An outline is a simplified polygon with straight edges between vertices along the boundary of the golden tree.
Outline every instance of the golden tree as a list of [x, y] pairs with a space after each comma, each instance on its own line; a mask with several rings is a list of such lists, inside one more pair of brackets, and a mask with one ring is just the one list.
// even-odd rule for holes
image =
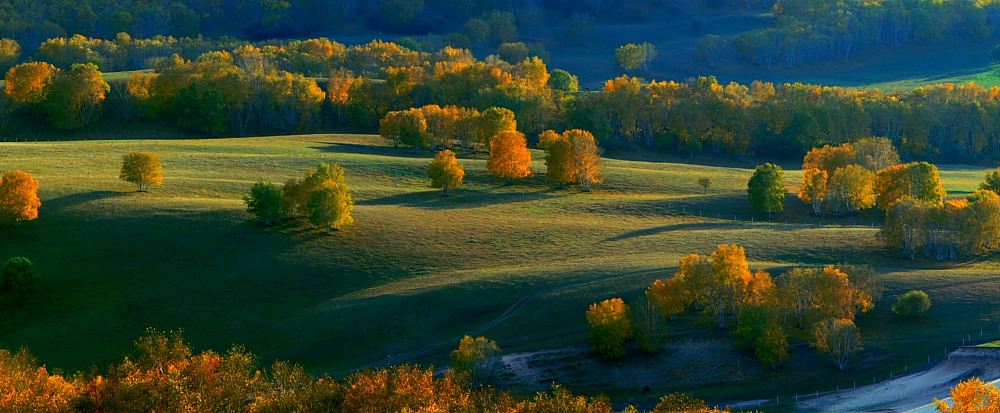
[[673, 319], [679, 314], [683, 313], [692, 300], [685, 284], [678, 277], [670, 278], [665, 281], [657, 279], [647, 289], [645, 293], [646, 297], [651, 301], [662, 315]]
[[815, 324], [813, 331], [813, 342], [810, 344], [820, 352], [829, 354], [840, 370], [845, 370], [849, 357], [853, 353], [862, 349], [859, 332], [853, 321], [845, 318], [830, 318]]
[[590, 192], [590, 184], [602, 181], [602, 169], [600, 159], [600, 152], [591, 133], [580, 129], [573, 129], [560, 134], [550, 130], [543, 132], [540, 136], [539, 146], [546, 150], [546, 177], [551, 180], [559, 182], [561, 187], [565, 187], [565, 183], [576, 182], [582, 186], [585, 192]]
[[1000, 411], [1000, 390], [994, 385], [990, 383], [986, 383], [975, 377], [961, 382], [951, 390], [950, 395], [953, 401], [951, 406], [946, 401], [935, 399], [934, 403], [936, 410], [940, 413], [992, 413]]
[[826, 204], [831, 214], [836, 215], [851, 214], [856, 213], [861, 209], [871, 208], [875, 205], [876, 199], [873, 189], [873, 182], [874, 174], [860, 165], [852, 164], [837, 169], [831, 174], [826, 189]]
[[443, 188], [443, 195], [448, 197], [450, 189], [457, 189], [462, 185], [465, 172], [462, 165], [457, 162], [455, 152], [447, 149], [438, 153], [428, 167], [427, 172], [432, 181], [432, 187], [439, 188]]
[[490, 140], [490, 153], [487, 159], [487, 170], [492, 174], [507, 179], [508, 183], [513, 183], [513, 179], [527, 177], [533, 175], [530, 168], [531, 162], [531, 154], [527, 147], [527, 143], [523, 134], [516, 131], [504, 131], [499, 133]]
[[6, 93], [20, 103], [25, 104], [37, 104], [42, 102], [46, 99], [49, 85], [52, 83], [55, 76], [59, 71], [55, 66], [44, 62], [31, 62], [21, 64], [13, 67], [7, 72], [5, 80], [5, 89]]
[[592, 304], [586, 314], [587, 319], [591, 327], [589, 337], [596, 350], [603, 356], [607, 358], [619, 358], [625, 355], [624, 341], [633, 336], [633, 329], [631, 323], [631, 316], [629, 307], [619, 298], [615, 298]]
[[822, 214], [822, 207], [827, 195], [827, 181], [828, 179], [827, 172], [816, 168], [811, 168], [803, 171], [803, 182], [798, 196], [800, 200], [812, 207], [814, 215], [818, 216]]
[[477, 337], [465, 336], [460, 342], [458, 348], [450, 353], [450, 358], [452, 365], [456, 371], [465, 372], [470, 375], [470, 380], [474, 383], [483, 383], [489, 380], [499, 361], [499, 357], [501, 352], [495, 341], [490, 340], [485, 337]]
[[36, 219], [38, 215], [38, 210], [41, 205], [37, 192], [39, 187], [38, 183], [29, 173], [18, 170], [6, 172], [0, 179], [0, 221], [11, 221], [15, 226], [19, 226], [21, 222]]
[[119, 179], [132, 183], [137, 185], [137, 192], [147, 192], [150, 185], [162, 185], [163, 179], [163, 170], [159, 155], [155, 153], [146, 151], [134, 151], [123, 156], [123, 162], [120, 173]]

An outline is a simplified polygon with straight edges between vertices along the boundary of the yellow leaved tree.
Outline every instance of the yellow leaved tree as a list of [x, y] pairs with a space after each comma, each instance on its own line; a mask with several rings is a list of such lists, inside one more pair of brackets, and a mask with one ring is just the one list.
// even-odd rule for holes
[[607, 358], [619, 358], [625, 355], [624, 341], [633, 336], [630, 309], [621, 298], [615, 298], [592, 304], [586, 314], [590, 327], [589, 337], [596, 350], [603, 356]]
[[507, 179], [508, 183], [512, 183], [513, 179], [531, 176], [532, 172], [530, 168], [531, 162], [531, 154], [527, 147], [526, 139], [522, 133], [515, 131], [504, 131], [499, 133], [490, 140], [490, 153], [487, 159], [487, 170], [493, 175]]
[[147, 192], [150, 185], [162, 185], [163, 179], [163, 170], [159, 155], [155, 153], [146, 151], [134, 151], [123, 156], [123, 162], [120, 173], [119, 179], [132, 183], [137, 185], [137, 192]]
[[438, 153], [428, 167], [427, 173], [432, 182], [432, 187], [439, 188], [443, 188], [443, 195], [448, 197], [450, 189], [458, 189], [462, 184], [465, 172], [462, 165], [457, 162], [455, 152], [447, 149]]

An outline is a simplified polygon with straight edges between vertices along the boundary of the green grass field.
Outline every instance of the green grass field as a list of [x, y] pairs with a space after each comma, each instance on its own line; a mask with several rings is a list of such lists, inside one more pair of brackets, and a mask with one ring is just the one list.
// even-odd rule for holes
[[[745, 246], [753, 267], [779, 271], [794, 265], [818, 265], [844, 262], [868, 264], [880, 269], [889, 293], [876, 310], [858, 319], [868, 348], [845, 373], [795, 340], [792, 363], [776, 372], [760, 368], [750, 355], [733, 351], [739, 367], [758, 372], [739, 380], [716, 378], [697, 389], [662, 384], [654, 393], [686, 388], [711, 399], [726, 400], [821, 390], [920, 364], [957, 346], [969, 334], [1000, 338], [1000, 285], [995, 258], [956, 263], [900, 260], [878, 240], [879, 213], [872, 211], [842, 219], [816, 218], [790, 194], [785, 211], [774, 215], [752, 214], [745, 200], [745, 185], [754, 165], [704, 166], [681, 163], [607, 159], [606, 181], [590, 193], [558, 188], [537, 176], [509, 186], [486, 173], [483, 155], [459, 157], [467, 171], [465, 187], [444, 199], [423, 175], [432, 153], [390, 148], [378, 137], [367, 135], [307, 135], [237, 139], [84, 141], [0, 143], [0, 170], [24, 169], [41, 182], [41, 217], [18, 228], [0, 226], [0, 260], [25, 255], [35, 262], [44, 283], [25, 305], [0, 300], [0, 347], [27, 346], [46, 365], [72, 372], [118, 359], [147, 327], [182, 330], [195, 348], [223, 350], [240, 343], [267, 364], [278, 358], [302, 363], [312, 372], [340, 375], [358, 367], [401, 362], [444, 364], [460, 336], [471, 331], [499, 341], [509, 352], [587, 345], [584, 313], [589, 303], [616, 296], [637, 298], [654, 278], [669, 276], [683, 254], [712, 252], [718, 243], [736, 243]], [[322, 161], [343, 164], [356, 199], [355, 224], [332, 236], [296, 221], [266, 229], [245, 212], [241, 198], [258, 178], [281, 182]], [[122, 154], [139, 149], [160, 152], [165, 165], [165, 184], [142, 195], [117, 178]], [[934, 304], [920, 319], [899, 319], [888, 309], [895, 295], [914, 288], [926, 289]], [[973, 192], [986, 167], [941, 166], [946, 189], [955, 196]], [[693, 315], [677, 321], [675, 342], [725, 336]], [[635, 400], [637, 389], [592, 388], [580, 383], [576, 390], [609, 392], [616, 400]], [[796, 192], [800, 171], [788, 170], [787, 185]], [[703, 175], [715, 181], [705, 194], [695, 181]], [[515, 312], [491, 324], [520, 299], [528, 299]], [[542, 153], [535, 150], [535, 171], [543, 172]]]

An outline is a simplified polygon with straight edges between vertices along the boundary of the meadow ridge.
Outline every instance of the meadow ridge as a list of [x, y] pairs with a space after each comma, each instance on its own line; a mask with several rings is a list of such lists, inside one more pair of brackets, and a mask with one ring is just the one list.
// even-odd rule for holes
[[[792, 332], [791, 362], [776, 371], [763, 368], [751, 355], [732, 349], [724, 332], [709, 328], [701, 316], [685, 315], [669, 326], [675, 332], [660, 357], [669, 358], [686, 343], [716, 343], [718, 368], [702, 375], [702, 384], [664, 379], [664, 370], [691, 366], [654, 366], [654, 395], [682, 389], [710, 400], [732, 400], [826, 389], [918, 365], [960, 345], [967, 334], [985, 329], [983, 338], [1000, 338], [995, 296], [1000, 286], [995, 258], [950, 264], [899, 258], [879, 240], [880, 215], [873, 211], [838, 219], [813, 217], [794, 195], [802, 172], [786, 166], [787, 210], [772, 217], [751, 213], [745, 188], [753, 163], [694, 165], [679, 159], [605, 159], [606, 181], [587, 194], [574, 187], [564, 189], [544, 180], [543, 152], [533, 150], [535, 176], [509, 185], [486, 173], [482, 154], [458, 156], [466, 171], [465, 186], [447, 199], [429, 185], [424, 169], [434, 153], [392, 148], [378, 136], [323, 134], [232, 139], [150, 140], [102, 140], [0, 143], [0, 169], [25, 169], [38, 179], [43, 203], [38, 220], [0, 228], [0, 257], [29, 256], [44, 281], [23, 307], [9, 304], [0, 311], [0, 345], [6, 348], [28, 347], [45, 365], [71, 372], [115, 361], [147, 327], [182, 330], [195, 348], [222, 351], [237, 343], [259, 356], [263, 365], [277, 359], [301, 363], [312, 373], [340, 376], [358, 368], [414, 362], [444, 366], [459, 337], [471, 332], [496, 340], [506, 352], [522, 354], [587, 345], [585, 310], [590, 303], [616, 296], [638, 297], [655, 278], [670, 277], [683, 255], [710, 252], [721, 242], [745, 246], [752, 267], [779, 273], [792, 266], [846, 263], [874, 265], [888, 291], [875, 310], [857, 319], [866, 348], [843, 374]], [[242, 198], [257, 179], [282, 182], [323, 161], [343, 165], [355, 199], [355, 224], [331, 236], [298, 220], [267, 228], [246, 213]], [[139, 149], [160, 153], [164, 163], [164, 185], [142, 195], [117, 178], [122, 154]], [[555, 368], [553, 375], [578, 391], [607, 393], [616, 401], [648, 402], [635, 387], [605, 388], [594, 370], [586, 374]], [[902, 319], [888, 310], [895, 295], [917, 287], [929, 292], [933, 307], [922, 319]], [[943, 183], [951, 196], [963, 196], [975, 190], [986, 167], [941, 166]], [[539, 387], [512, 376], [509, 386], [526, 392]], [[715, 181], [705, 194], [696, 181], [706, 175]], [[595, 353], [584, 350], [585, 363], [603, 363]], [[627, 356], [624, 363], [645, 363], [637, 356]], [[558, 367], [558, 357], [537, 361]]]

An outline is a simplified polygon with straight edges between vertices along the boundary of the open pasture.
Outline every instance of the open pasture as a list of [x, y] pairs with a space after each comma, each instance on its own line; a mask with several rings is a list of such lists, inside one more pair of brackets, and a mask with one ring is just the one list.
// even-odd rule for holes
[[[41, 217], [18, 228], [0, 227], [0, 259], [25, 255], [35, 262], [44, 284], [23, 306], [4, 301], [0, 310], [0, 345], [7, 348], [26, 346], [48, 366], [74, 371], [116, 360], [146, 328], [182, 329], [194, 347], [223, 351], [235, 343], [246, 347], [267, 364], [278, 358], [303, 363], [311, 372], [339, 375], [360, 367], [409, 362], [443, 364], [463, 333], [485, 335], [512, 352], [586, 345], [585, 310], [590, 303], [615, 296], [637, 298], [654, 278], [669, 276], [683, 254], [712, 252], [718, 243], [735, 243], [745, 247], [752, 266], [779, 272], [791, 266], [847, 262], [873, 265], [884, 274], [888, 295], [873, 313], [858, 318], [868, 349], [847, 373], [841, 373], [795, 339], [792, 364], [776, 372], [758, 368], [751, 356], [730, 350], [740, 365], [762, 371], [763, 385], [731, 386], [732, 377], [697, 390], [706, 397], [726, 399], [795, 391], [889, 373], [959, 344], [959, 337], [992, 325], [993, 338], [1000, 336], [1000, 284], [993, 259], [954, 263], [899, 259], [878, 240], [879, 213], [875, 211], [841, 219], [811, 217], [794, 195], [801, 172], [786, 170], [786, 185], [791, 189], [785, 212], [772, 216], [750, 213], [744, 187], [754, 165], [704, 166], [682, 163], [605, 159], [606, 181], [589, 194], [544, 181], [543, 152], [534, 151], [536, 176], [509, 186], [486, 173], [483, 155], [459, 155], [467, 173], [464, 187], [447, 199], [430, 186], [423, 172], [433, 153], [393, 148], [372, 135], [303, 135], [236, 139], [39, 142], [0, 143], [0, 170], [22, 169], [32, 173], [41, 184]], [[246, 213], [241, 199], [258, 178], [282, 183], [321, 161], [341, 163], [354, 193], [356, 223], [330, 237], [297, 219], [267, 229]], [[122, 154], [139, 149], [159, 152], [164, 162], [165, 184], [142, 195], [117, 178]], [[888, 309], [897, 294], [912, 288], [926, 288], [934, 304], [925, 318], [901, 320]], [[947, 191], [960, 195], [973, 191], [986, 168], [941, 166]], [[686, 341], [724, 338], [692, 314], [671, 327]], [[619, 400], [631, 399], [634, 389], [603, 389]], [[696, 180], [710, 176], [714, 184], [704, 193]], [[590, 391], [584, 379], [575, 387]]]

